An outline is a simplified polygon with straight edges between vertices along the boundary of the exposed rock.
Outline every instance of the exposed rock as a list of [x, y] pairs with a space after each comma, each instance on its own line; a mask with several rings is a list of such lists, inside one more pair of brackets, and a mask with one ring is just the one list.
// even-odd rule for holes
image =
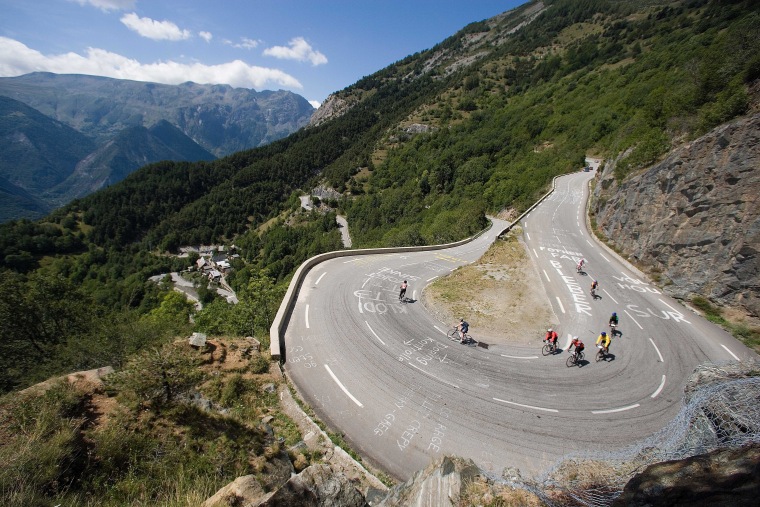
[[418, 134], [431, 132], [433, 129], [428, 125], [417, 123], [415, 123], [408, 126], [404, 129], [405, 132], [411, 134]]
[[760, 191], [760, 113], [719, 127], [708, 134], [675, 150], [663, 161], [619, 184], [613, 176], [614, 164], [607, 164], [596, 189], [595, 211], [597, 223], [611, 242], [639, 262], [666, 277], [665, 291], [678, 298], [689, 298], [695, 295], [707, 297], [718, 304], [736, 307], [755, 317], [760, 316], [760, 201], [757, 196]]
[[299, 474], [294, 476], [283, 486], [259, 505], [263, 507], [313, 507], [320, 506], [343, 507], [361, 507], [367, 505], [362, 494], [358, 491], [343, 473], [335, 470], [328, 465], [321, 464], [308, 467]]
[[677, 461], [671, 461], [654, 464], [632, 478], [626, 485], [622, 494], [613, 503], [613, 507], [649, 507], [668, 506], [711, 507], [749, 505], [756, 505], [760, 496], [760, 444], [755, 444], [741, 449], [722, 450]]
[[423, 470], [419, 471], [407, 482], [392, 489], [384, 500], [376, 505], [384, 507], [431, 506], [442, 507], [459, 505], [464, 486], [482, 473], [472, 460], [446, 456], [433, 463]]
[[100, 388], [103, 384], [102, 378], [114, 372], [113, 366], [106, 366], [90, 370], [76, 372], [64, 376], [52, 378], [19, 391], [19, 394], [32, 394], [41, 395], [55, 385], [59, 381], [63, 379], [72, 384], [83, 383], [87, 383]]
[[202, 504], [203, 507], [253, 506], [258, 505], [269, 496], [257, 481], [254, 475], [248, 475], [239, 477], [229, 484], [225, 486]]
[[317, 126], [331, 119], [339, 117], [346, 113], [356, 102], [356, 100], [350, 102], [344, 98], [339, 96], [336, 94], [331, 94], [328, 97], [312, 115], [307, 126], [312, 127]]

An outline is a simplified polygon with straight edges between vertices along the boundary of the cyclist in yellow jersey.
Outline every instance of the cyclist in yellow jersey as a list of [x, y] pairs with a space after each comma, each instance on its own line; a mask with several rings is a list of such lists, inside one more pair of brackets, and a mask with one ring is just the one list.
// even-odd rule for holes
[[601, 344], [604, 348], [605, 354], [609, 354], [609, 348], [611, 341], [610, 337], [604, 330], [598, 337], [595, 344], [599, 345]]

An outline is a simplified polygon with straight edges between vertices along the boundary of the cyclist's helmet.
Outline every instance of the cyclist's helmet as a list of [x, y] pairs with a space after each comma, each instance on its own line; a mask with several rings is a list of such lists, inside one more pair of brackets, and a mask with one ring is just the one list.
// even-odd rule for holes
[[552, 332], [552, 328], [548, 328], [547, 331], [548, 332]]
[[614, 313], [613, 311], [612, 316], [612, 317], [616, 317], [617, 316], [615, 311]]
[[462, 318], [460, 318], [460, 322], [464, 322], [464, 319]]
[[601, 336], [606, 336], [606, 332], [602, 331], [604, 332], [601, 332]]

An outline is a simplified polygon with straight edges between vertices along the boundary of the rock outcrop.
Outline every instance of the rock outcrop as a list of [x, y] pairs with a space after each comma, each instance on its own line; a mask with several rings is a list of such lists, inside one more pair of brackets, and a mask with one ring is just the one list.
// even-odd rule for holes
[[458, 505], [463, 493], [464, 486], [482, 473], [472, 460], [447, 456], [434, 462], [425, 469], [417, 472], [409, 481], [392, 489], [382, 501], [376, 505], [380, 507], [436, 506], [441, 507]]
[[233, 506], [256, 507], [363, 507], [367, 504], [363, 496], [356, 488], [346, 475], [328, 464], [311, 465], [297, 475], [293, 475], [281, 487], [270, 493], [266, 493], [254, 475], [242, 476], [221, 489], [203, 503], [203, 507], [222, 507]]
[[734, 307], [753, 317], [760, 316], [760, 201], [760, 113], [719, 127], [702, 137], [671, 152], [664, 160], [641, 173], [619, 182], [614, 177], [614, 162], [605, 167], [595, 191], [594, 211], [598, 225], [614, 246], [625, 252], [637, 263], [661, 275], [665, 291], [675, 297], [686, 299], [699, 295], [721, 305]]
[[701, 507], [729, 507], [756, 504], [760, 494], [760, 443], [743, 448], [722, 450], [677, 461], [671, 461], [654, 464], [632, 478], [626, 485], [623, 492], [613, 503], [613, 507], [666, 507], [678, 506]]

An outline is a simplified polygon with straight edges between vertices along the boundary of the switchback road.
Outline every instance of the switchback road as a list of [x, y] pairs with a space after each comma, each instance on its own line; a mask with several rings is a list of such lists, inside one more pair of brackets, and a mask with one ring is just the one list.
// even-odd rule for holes
[[[363, 457], [403, 481], [441, 455], [453, 454], [472, 458], [481, 468], [499, 473], [505, 466], [515, 466], [528, 473], [538, 472], [568, 452], [587, 449], [614, 449], [651, 435], [677, 414], [686, 378], [699, 363], [754, 357], [753, 353], [723, 331], [690, 312], [649, 283], [629, 265], [595, 241], [586, 229], [585, 212], [588, 183], [594, 174], [581, 172], [558, 178], [555, 191], [521, 222], [524, 239], [560, 324], [561, 346], [564, 351], [569, 335], [579, 335], [586, 344], [586, 361], [579, 367], [566, 367], [567, 352], [542, 357], [539, 336], [533, 346], [498, 344], [487, 348], [463, 346], [445, 337], [452, 323], [439, 322], [418, 301], [425, 284], [479, 258], [507, 224], [497, 220], [491, 229], [468, 244], [439, 251], [343, 257], [320, 263], [307, 274], [285, 331], [285, 370], [309, 405]], [[594, 340], [614, 310], [619, 315], [621, 335], [614, 338], [609, 361], [594, 362]], [[398, 285], [405, 279], [409, 281], [408, 303], [398, 302]], [[599, 299], [592, 299], [588, 292], [592, 277], [600, 281]], [[586, 273], [577, 273], [575, 267], [580, 258], [587, 259]]]

